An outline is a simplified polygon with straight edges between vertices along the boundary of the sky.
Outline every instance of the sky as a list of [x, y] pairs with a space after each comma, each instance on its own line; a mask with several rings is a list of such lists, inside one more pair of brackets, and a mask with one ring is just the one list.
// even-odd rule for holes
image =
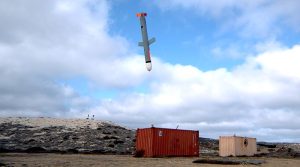
[[[67, 118], [85, 118], [94, 114], [97, 120], [107, 120], [131, 128], [160, 127], [199, 130], [200, 137], [217, 138], [222, 135], [234, 135], [256, 137], [258, 141], [300, 142], [300, 16], [298, 12], [299, 0], [255, 0], [251, 1], [235, 0], [221, 0], [217, 2], [206, 0], [165, 0], [161, 1], [149, 0], [26, 0], [1, 0], [0, 8], [0, 117], [44, 117]], [[156, 37], [156, 42], [150, 46], [152, 55], [152, 72], [147, 72], [142, 48], [138, 46], [141, 36], [139, 19], [135, 16], [139, 11], [148, 13], [147, 19], [148, 37]]]

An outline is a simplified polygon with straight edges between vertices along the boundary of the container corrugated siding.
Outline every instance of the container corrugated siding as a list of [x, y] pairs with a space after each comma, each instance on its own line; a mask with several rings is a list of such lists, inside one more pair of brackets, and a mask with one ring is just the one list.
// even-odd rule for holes
[[136, 150], [144, 150], [144, 156], [148, 157], [152, 155], [153, 155], [153, 133], [151, 129], [137, 129], [136, 136]]
[[[222, 156], [252, 156], [257, 153], [256, 139], [254, 138], [245, 137], [233, 136], [221, 136], [219, 139], [219, 155]], [[247, 141], [247, 145], [244, 144], [245, 138]]]
[[176, 156], [199, 156], [199, 131], [183, 130], [174, 129], [158, 128], [147, 128], [143, 129], [137, 129], [136, 146], [136, 150], [144, 150], [144, 157], [153, 157]]

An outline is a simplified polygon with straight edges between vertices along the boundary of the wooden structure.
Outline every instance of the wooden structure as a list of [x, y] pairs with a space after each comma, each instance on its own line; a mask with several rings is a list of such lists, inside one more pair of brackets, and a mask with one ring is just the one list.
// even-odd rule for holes
[[137, 129], [136, 136], [136, 152], [140, 154], [140, 156], [146, 157], [150, 157], [183, 156], [199, 156], [199, 131], [185, 130], [173, 129], [159, 128], [151, 127], [153, 128]]
[[219, 139], [219, 155], [223, 157], [228, 156], [252, 156], [257, 153], [257, 151], [256, 138], [243, 137], [235, 136], [220, 136]]

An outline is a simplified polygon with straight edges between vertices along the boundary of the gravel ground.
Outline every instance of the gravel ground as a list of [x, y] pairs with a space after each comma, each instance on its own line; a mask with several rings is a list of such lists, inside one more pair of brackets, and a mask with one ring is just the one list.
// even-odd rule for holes
[[[197, 157], [191, 158], [135, 158], [131, 156], [125, 155], [107, 155], [85, 154], [42, 154], [44, 153], [38, 154], [12, 153], [2, 153], [0, 156], [0, 164], [4, 164], [8, 166], [28, 166], [32, 167], [37, 166], [66, 166], [64, 167], [73, 166], [86, 166], [91, 167], [95, 166], [102, 167], [112, 167], [116, 166], [129, 167], [141, 167], [139, 166], [148, 167], [211, 167], [220, 167], [223, 165], [205, 164], [196, 164], [191, 161], [198, 159]], [[258, 166], [262, 167], [298, 167], [300, 163], [300, 159], [290, 159], [268, 158], [254, 158], [257, 159], [262, 159], [267, 162]], [[226, 167], [230, 167], [233, 166], [237, 167], [244, 166], [256, 166], [254, 165], [226, 165]]]

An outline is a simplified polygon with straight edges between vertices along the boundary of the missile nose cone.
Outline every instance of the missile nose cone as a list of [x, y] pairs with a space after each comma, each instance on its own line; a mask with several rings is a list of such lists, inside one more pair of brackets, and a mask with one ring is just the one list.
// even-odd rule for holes
[[146, 63], [146, 67], [148, 71], [151, 71], [152, 69], [152, 64], [153, 63], [150, 62]]

